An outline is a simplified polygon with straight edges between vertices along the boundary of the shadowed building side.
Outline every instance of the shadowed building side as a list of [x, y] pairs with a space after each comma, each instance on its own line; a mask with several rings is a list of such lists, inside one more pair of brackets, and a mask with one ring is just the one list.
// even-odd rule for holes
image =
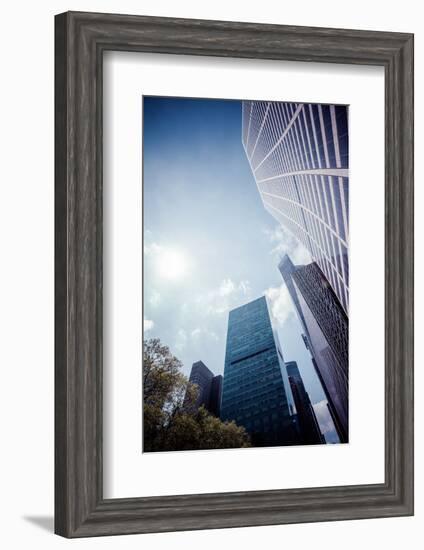
[[290, 361], [285, 363], [293, 395], [296, 408], [299, 428], [303, 443], [308, 444], [325, 444], [326, 440], [322, 434], [311, 402], [308, 394], [306, 390], [296, 362]]
[[341, 442], [348, 442], [348, 318], [336, 295], [318, 265], [314, 262], [305, 266], [295, 266], [287, 255], [279, 263], [280, 271], [286, 284], [304, 330], [304, 340], [313, 358], [313, 362], [327, 399], [329, 410], [334, 422], [339, 438]]
[[220, 417], [222, 396], [223, 382], [223, 375], [216, 375], [213, 379], [211, 384], [211, 388], [209, 404], [209, 410], [214, 416]]

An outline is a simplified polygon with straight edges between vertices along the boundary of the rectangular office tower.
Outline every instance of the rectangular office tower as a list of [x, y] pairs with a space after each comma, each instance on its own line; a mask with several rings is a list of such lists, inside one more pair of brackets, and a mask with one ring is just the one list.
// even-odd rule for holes
[[296, 361], [289, 361], [285, 363], [293, 395], [297, 413], [298, 425], [303, 444], [322, 444], [327, 442], [321, 432], [311, 401], [307, 392]]
[[203, 405], [211, 414], [219, 417], [220, 411], [222, 392], [223, 377], [220, 375], [214, 376], [213, 372], [201, 361], [193, 363], [189, 378], [189, 382], [197, 386], [198, 390], [198, 395], [195, 405], [197, 409]]
[[233, 420], [239, 425], [244, 426], [251, 436], [253, 446], [291, 445], [300, 443], [294, 416], [295, 411], [292, 394], [282, 353], [270, 319], [266, 298], [262, 297], [229, 312], [229, 316], [226, 351], [221, 416], [221, 420]]
[[307, 265], [295, 266], [286, 254], [279, 264], [279, 269], [286, 284], [304, 331], [304, 340], [313, 358], [313, 362], [327, 398], [329, 409], [341, 442], [348, 442], [348, 317], [337, 297], [320, 268], [315, 262]]
[[348, 314], [349, 286], [348, 237], [349, 231], [348, 190], [349, 183], [348, 164], [348, 125], [347, 106], [253, 101], [244, 101], [242, 108], [242, 142], [264, 205], [274, 218], [304, 245], [327, 278], [346, 313]]

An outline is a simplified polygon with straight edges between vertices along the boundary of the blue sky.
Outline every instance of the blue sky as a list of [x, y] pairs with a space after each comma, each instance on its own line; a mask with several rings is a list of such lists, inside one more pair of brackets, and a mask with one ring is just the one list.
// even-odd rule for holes
[[307, 251], [264, 209], [241, 142], [241, 102], [235, 101], [173, 98], [144, 97], [143, 119], [144, 309], [144, 338], [159, 337], [183, 363], [185, 374], [189, 374], [193, 362], [201, 360], [216, 374], [223, 373], [228, 315], [229, 310], [265, 294], [268, 300], [274, 323], [278, 331], [284, 359], [297, 361], [306, 387], [327, 437], [334, 439], [332, 425], [326, 412], [324, 395], [301, 337], [301, 329], [287, 291], [277, 267], [279, 258], [287, 251], [295, 263], [307, 263], [310, 259]]

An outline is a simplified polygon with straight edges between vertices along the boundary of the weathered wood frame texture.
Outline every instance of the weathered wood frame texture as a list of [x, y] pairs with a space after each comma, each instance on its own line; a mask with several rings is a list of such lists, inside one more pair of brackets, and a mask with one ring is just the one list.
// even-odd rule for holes
[[[57, 16], [55, 22], [55, 328], [55, 532], [66, 537], [76, 537], [277, 524], [413, 515], [413, 34], [301, 27], [119, 15], [68, 12]], [[105, 500], [102, 495], [102, 55], [105, 50], [117, 50], [353, 64], [379, 65], [385, 68], [385, 442], [385, 482], [381, 484], [350, 486]]]

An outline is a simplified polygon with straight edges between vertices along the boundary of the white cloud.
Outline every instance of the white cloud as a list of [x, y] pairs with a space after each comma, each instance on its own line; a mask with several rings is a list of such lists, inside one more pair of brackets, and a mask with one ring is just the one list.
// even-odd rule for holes
[[265, 229], [264, 231], [273, 247], [270, 252], [274, 256], [279, 260], [287, 253], [295, 264], [309, 264], [312, 260], [308, 250], [290, 233], [290, 232], [280, 225], [276, 225], [273, 230]]
[[148, 299], [149, 303], [154, 307], [155, 307], [160, 303], [161, 299], [161, 294], [157, 291], [153, 289], [150, 294], [150, 295]]
[[163, 250], [163, 247], [157, 243], [153, 242], [149, 244], [144, 243], [144, 254], [147, 256], [154, 256], [159, 253]]
[[286, 286], [283, 282], [279, 287], [271, 287], [264, 291], [269, 303], [272, 317], [278, 324], [282, 325], [294, 314], [291, 298]]
[[198, 297], [197, 302], [199, 307], [205, 312], [209, 314], [222, 314], [227, 312], [231, 309], [248, 301], [251, 294], [251, 288], [248, 280], [243, 280], [237, 283], [235, 283], [232, 279], [228, 278], [221, 281], [220, 285], [205, 295]]
[[144, 331], [147, 332], [151, 330], [154, 326], [154, 322], [153, 321], [148, 319], [144, 319], [143, 325], [144, 327]]
[[184, 329], [179, 329], [177, 333], [175, 347], [178, 351], [181, 351], [186, 347], [188, 338], [187, 333]]
[[246, 295], [250, 294], [251, 290], [250, 284], [248, 280], [242, 280], [239, 284], [238, 289], [243, 293], [241, 294]]
[[202, 336], [211, 339], [217, 342], [219, 338], [215, 332], [205, 328], [200, 328], [198, 327], [191, 331], [191, 337], [195, 340], [199, 340]]
[[221, 284], [218, 290], [218, 294], [221, 296], [227, 296], [233, 293], [235, 289], [235, 285], [231, 279], [224, 279], [221, 283]]

